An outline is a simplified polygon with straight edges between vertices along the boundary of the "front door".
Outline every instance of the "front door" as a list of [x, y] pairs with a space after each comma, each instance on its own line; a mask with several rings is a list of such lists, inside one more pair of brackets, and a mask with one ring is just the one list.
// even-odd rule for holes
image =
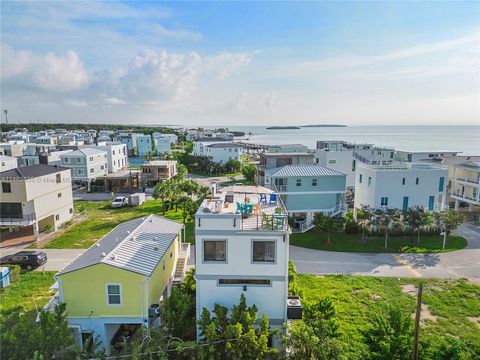
[[404, 211], [408, 209], [408, 206], [409, 200], [408, 196], [404, 196], [403, 199], [403, 209]]

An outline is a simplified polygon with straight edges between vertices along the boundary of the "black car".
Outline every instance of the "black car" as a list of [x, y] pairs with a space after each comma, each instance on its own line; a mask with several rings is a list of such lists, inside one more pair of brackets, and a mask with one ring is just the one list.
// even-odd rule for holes
[[32, 251], [25, 250], [14, 254], [5, 256], [0, 259], [0, 264], [5, 265], [18, 265], [27, 270], [31, 270], [44, 264], [47, 262], [47, 256], [45, 252], [32, 250]]

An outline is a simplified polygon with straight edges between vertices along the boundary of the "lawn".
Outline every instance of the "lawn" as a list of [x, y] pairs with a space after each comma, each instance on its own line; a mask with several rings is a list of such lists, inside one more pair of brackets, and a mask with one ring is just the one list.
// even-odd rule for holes
[[[88, 248], [120, 223], [129, 220], [151, 214], [156, 214], [162, 216], [162, 206], [161, 201], [155, 200], [151, 200], [138, 207], [111, 208], [110, 201], [95, 202], [91, 201], [75, 201], [74, 204], [76, 213], [85, 212], [86, 219], [78, 223], [72, 225], [63, 233], [58, 236], [52, 241], [44, 246], [46, 248]], [[194, 223], [189, 221], [186, 225], [185, 236], [185, 241], [192, 243], [194, 242], [193, 229]], [[177, 221], [182, 222], [182, 211], [171, 210], [166, 212], [165, 217]], [[31, 247], [37, 246], [35, 244]]]
[[387, 252], [390, 253], [434, 253], [455, 251], [463, 248], [467, 246], [467, 242], [462, 236], [449, 236], [444, 251], [442, 247], [443, 236], [421, 236], [419, 245], [416, 237], [390, 237], [388, 241], [388, 248], [384, 249], [384, 237], [382, 236], [367, 238], [365, 242], [361, 243], [361, 234], [331, 233], [331, 243], [327, 245], [327, 234], [314, 229], [304, 233], [293, 233], [290, 237], [290, 244], [307, 248], [323, 250], [346, 252], [381, 253]]
[[18, 306], [24, 307], [24, 311], [28, 312], [36, 309], [40, 310], [50, 299], [53, 294], [49, 292], [50, 286], [54, 283], [53, 276], [56, 272], [46, 272], [45, 275], [41, 272], [24, 272], [11, 278], [11, 285], [8, 287], [0, 291], [0, 312]]
[[[423, 302], [427, 310], [422, 315], [421, 322], [420, 341], [439, 335], [449, 334], [476, 345], [476, 349], [480, 348], [480, 286], [470, 283], [465, 280], [401, 279], [395, 278], [356, 276], [337, 276], [333, 275], [321, 277], [310, 275], [299, 275], [299, 286], [303, 291], [302, 301], [306, 303], [320, 298], [327, 297], [331, 298], [336, 310], [341, 333], [341, 338], [347, 343], [349, 359], [362, 359], [362, 352], [366, 350], [361, 332], [369, 326], [369, 318], [383, 306], [390, 304], [401, 307], [406, 311], [413, 314], [415, 310], [416, 287], [420, 281], [424, 282]], [[409, 285], [413, 292], [406, 293]]]
[[230, 180], [225, 182], [221, 182], [220, 185], [223, 187], [229, 186], [237, 184], [248, 185], [254, 185], [254, 182], [250, 181], [249, 181], [246, 179], [241, 179], [237, 180]]

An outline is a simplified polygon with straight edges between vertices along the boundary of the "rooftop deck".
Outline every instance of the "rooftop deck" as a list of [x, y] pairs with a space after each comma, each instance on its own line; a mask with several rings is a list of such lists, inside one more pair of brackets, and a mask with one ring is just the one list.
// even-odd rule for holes
[[[282, 231], [288, 230], [288, 219], [287, 212], [280, 195], [275, 193], [271, 190], [260, 186], [233, 186], [222, 189], [215, 194], [214, 198], [204, 200], [197, 211], [197, 217], [212, 219], [218, 218], [227, 219], [231, 217], [234, 221], [230, 223], [231, 227], [240, 230]], [[225, 224], [218, 223], [219, 227], [224, 228]], [[215, 225], [210, 225], [209, 229], [215, 228]]]

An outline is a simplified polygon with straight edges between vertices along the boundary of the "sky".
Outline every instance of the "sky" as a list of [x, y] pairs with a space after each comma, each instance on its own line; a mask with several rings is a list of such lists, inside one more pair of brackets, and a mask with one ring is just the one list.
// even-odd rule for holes
[[480, 2], [413, 2], [342, 2], [245, 2], [71, 1], [1, 1], [1, 107], [8, 110], [9, 122], [67, 122], [170, 125], [206, 125], [225, 126], [330, 124], [365, 125], [480, 125]]

